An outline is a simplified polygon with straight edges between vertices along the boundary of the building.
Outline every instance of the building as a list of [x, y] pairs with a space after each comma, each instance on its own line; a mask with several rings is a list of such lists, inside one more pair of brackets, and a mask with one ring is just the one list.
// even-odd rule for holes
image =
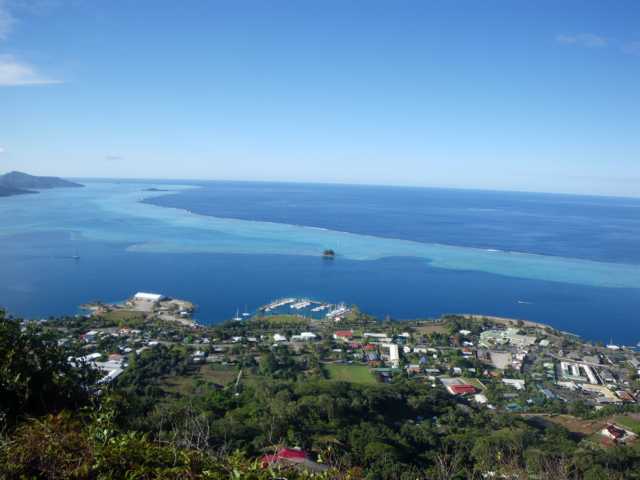
[[488, 403], [488, 401], [487, 397], [483, 394], [475, 394], [474, 397], [474, 401], [479, 404], [484, 404]]
[[524, 390], [525, 388], [525, 380], [519, 379], [502, 378], [502, 382], [505, 384], [513, 387], [518, 390]]
[[350, 340], [353, 336], [353, 331], [349, 330], [338, 330], [333, 334], [333, 338], [336, 340], [341, 340], [346, 341]]
[[456, 384], [452, 385], [449, 385], [446, 387], [449, 392], [454, 395], [472, 395], [476, 393], [477, 389], [473, 385], [467, 384]]
[[99, 332], [95, 330], [92, 330], [87, 332], [82, 336], [84, 340], [88, 343], [91, 343], [95, 341], [97, 336]]
[[142, 292], [137, 292], [133, 297], [134, 302], [143, 302], [156, 303], [161, 301], [166, 298], [164, 295], [152, 293]]
[[601, 430], [601, 434], [606, 437], [611, 439], [615, 442], [624, 442], [635, 437], [636, 435], [617, 425], [609, 424], [605, 428]]
[[315, 472], [320, 472], [324, 471], [328, 468], [327, 466], [313, 461], [309, 457], [304, 451], [298, 449], [288, 448], [281, 448], [276, 454], [263, 456], [260, 463], [264, 469], [274, 464], [286, 464], [303, 468]]
[[285, 336], [281, 334], [277, 333], [273, 335], [273, 338], [275, 342], [286, 342], [287, 340], [286, 336]]
[[487, 348], [492, 346], [505, 345], [511, 345], [516, 347], [523, 348], [532, 345], [536, 342], [536, 337], [532, 336], [518, 334], [519, 330], [516, 328], [506, 328], [508, 329], [502, 330], [493, 329], [484, 331], [480, 335], [479, 345]]
[[389, 344], [383, 344], [382, 346], [389, 349], [389, 361], [394, 368], [398, 368], [399, 366], [400, 359], [399, 354], [399, 349], [398, 345], [391, 343], [387, 343]]

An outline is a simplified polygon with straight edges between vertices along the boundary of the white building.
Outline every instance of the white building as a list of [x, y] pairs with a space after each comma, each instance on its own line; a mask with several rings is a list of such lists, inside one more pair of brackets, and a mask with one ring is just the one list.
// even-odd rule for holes
[[486, 404], [488, 401], [487, 397], [483, 394], [475, 394], [474, 397], [474, 401], [479, 404]]
[[509, 385], [517, 389], [518, 390], [524, 390], [525, 388], [525, 380], [519, 379], [515, 379], [503, 378], [502, 381], [504, 384]]
[[143, 292], [139, 292], [134, 295], [133, 300], [136, 301], [144, 301], [152, 303], [156, 303], [161, 301], [165, 299], [164, 295], [152, 293]]
[[273, 335], [273, 338], [275, 342], [283, 342], [287, 341], [287, 337], [281, 334], [277, 333]]
[[385, 344], [382, 344], [383, 348], [388, 348], [389, 350], [389, 360], [392, 365], [393, 368], [398, 368], [400, 359], [399, 352], [399, 348], [397, 344], [389, 343]]

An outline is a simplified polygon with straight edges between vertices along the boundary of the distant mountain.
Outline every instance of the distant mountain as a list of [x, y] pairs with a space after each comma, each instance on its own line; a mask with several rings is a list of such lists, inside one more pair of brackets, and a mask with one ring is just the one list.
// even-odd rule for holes
[[2, 185], [0, 185], [0, 197], [23, 194], [33, 193], [37, 193], [37, 192], [21, 189], [9, 187], [6, 187]]
[[20, 172], [14, 171], [0, 176], [0, 189], [10, 191], [15, 189], [19, 191], [14, 193], [27, 193], [31, 189], [35, 190], [57, 188], [82, 187], [83, 185], [65, 180], [57, 177], [53, 177], [35, 176]]

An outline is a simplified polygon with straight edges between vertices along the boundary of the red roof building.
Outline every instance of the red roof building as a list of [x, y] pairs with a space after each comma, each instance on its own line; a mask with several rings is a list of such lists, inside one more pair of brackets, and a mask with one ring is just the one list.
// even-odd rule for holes
[[334, 333], [334, 339], [349, 340], [353, 337], [353, 331], [349, 330], [339, 330]]
[[475, 394], [478, 390], [473, 385], [467, 384], [457, 384], [453, 385], [447, 386], [447, 388], [452, 394], [457, 395]]
[[606, 429], [611, 437], [617, 440], [623, 438], [625, 438], [624, 437], [626, 433], [625, 431], [613, 425], [608, 425]]
[[325, 465], [319, 464], [310, 459], [305, 451], [289, 448], [281, 448], [276, 454], [270, 455], [264, 455], [261, 460], [261, 464], [264, 469], [272, 465], [281, 463], [288, 464], [296, 464], [303, 468], [314, 471], [323, 471], [327, 468]]

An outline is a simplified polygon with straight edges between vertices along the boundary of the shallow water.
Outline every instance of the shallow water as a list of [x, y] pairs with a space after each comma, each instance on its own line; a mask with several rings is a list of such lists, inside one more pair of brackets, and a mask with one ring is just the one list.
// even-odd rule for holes
[[[400, 238], [386, 238], [371, 234], [392, 220], [385, 218], [368, 230], [361, 224], [353, 228], [364, 233], [347, 233], [326, 228], [332, 223], [312, 215], [309, 222], [313, 227], [261, 221], [269, 217], [269, 202], [257, 202], [255, 219], [210, 217], [201, 205], [212, 205], [211, 190], [219, 197], [212, 210], [230, 208], [220, 200], [219, 183], [196, 188], [163, 183], [93, 182], [81, 189], [62, 189], [0, 199], [0, 240], [3, 275], [0, 281], [0, 303], [16, 314], [35, 316], [75, 312], [77, 304], [98, 298], [108, 301], [122, 299], [139, 290], [151, 290], [192, 300], [199, 305], [198, 319], [210, 323], [231, 317], [237, 308], [254, 308], [278, 296], [307, 296], [326, 301], [356, 303], [375, 314], [400, 318], [437, 315], [446, 312], [470, 312], [514, 316], [547, 322], [592, 338], [615, 338], [628, 343], [640, 341], [640, 328], [635, 314], [640, 306], [640, 267], [628, 252], [618, 253], [605, 262], [601, 253], [581, 257], [505, 252], [517, 245], [522, 232], [512, 241], [484, 242], [482, 247], [428, 243]], [[632, 218], [619, 214], [635, 207], [612, 200], [618, 223], [636, 228]], [[335, 248], [339, 256], [331, 262], [319, 258], [323, 248]], [[288, 187], [269, 186], [273, 196], [286, 199]], [[231, 194], [226, 202], [249, 211], [250, 207]], [[428, 231], [430, 218], [418, 212], [413, 216]], [[152, 186], [182, 192], [174, 195], [144, 190]], [[286, 217], [297, 207], [279, 206], [279, 212]], [[342, 206], [346, 217], [355, 216], [348, 202]], [[174, 203], [171, 208], [140, 201]], [[577, 197], [581, 202], [581, 216], [588, 217], [582, 197]], [[299, 201], [297, 210], [309, 210], [309, 206]], [[400, 231], [405, 220], [395, 215]], [[327, 191], [328, 203], [339, 204]], [[616, 240], [624, 251], [626, 240]], [[582, 241], [579, 251], [590, 251]], [[482, 207], [472, 215], [485, 215]], [[473, 225], [462, 231], [474, 233]], [[80, 261], [70, 258], [78, 251]]]

